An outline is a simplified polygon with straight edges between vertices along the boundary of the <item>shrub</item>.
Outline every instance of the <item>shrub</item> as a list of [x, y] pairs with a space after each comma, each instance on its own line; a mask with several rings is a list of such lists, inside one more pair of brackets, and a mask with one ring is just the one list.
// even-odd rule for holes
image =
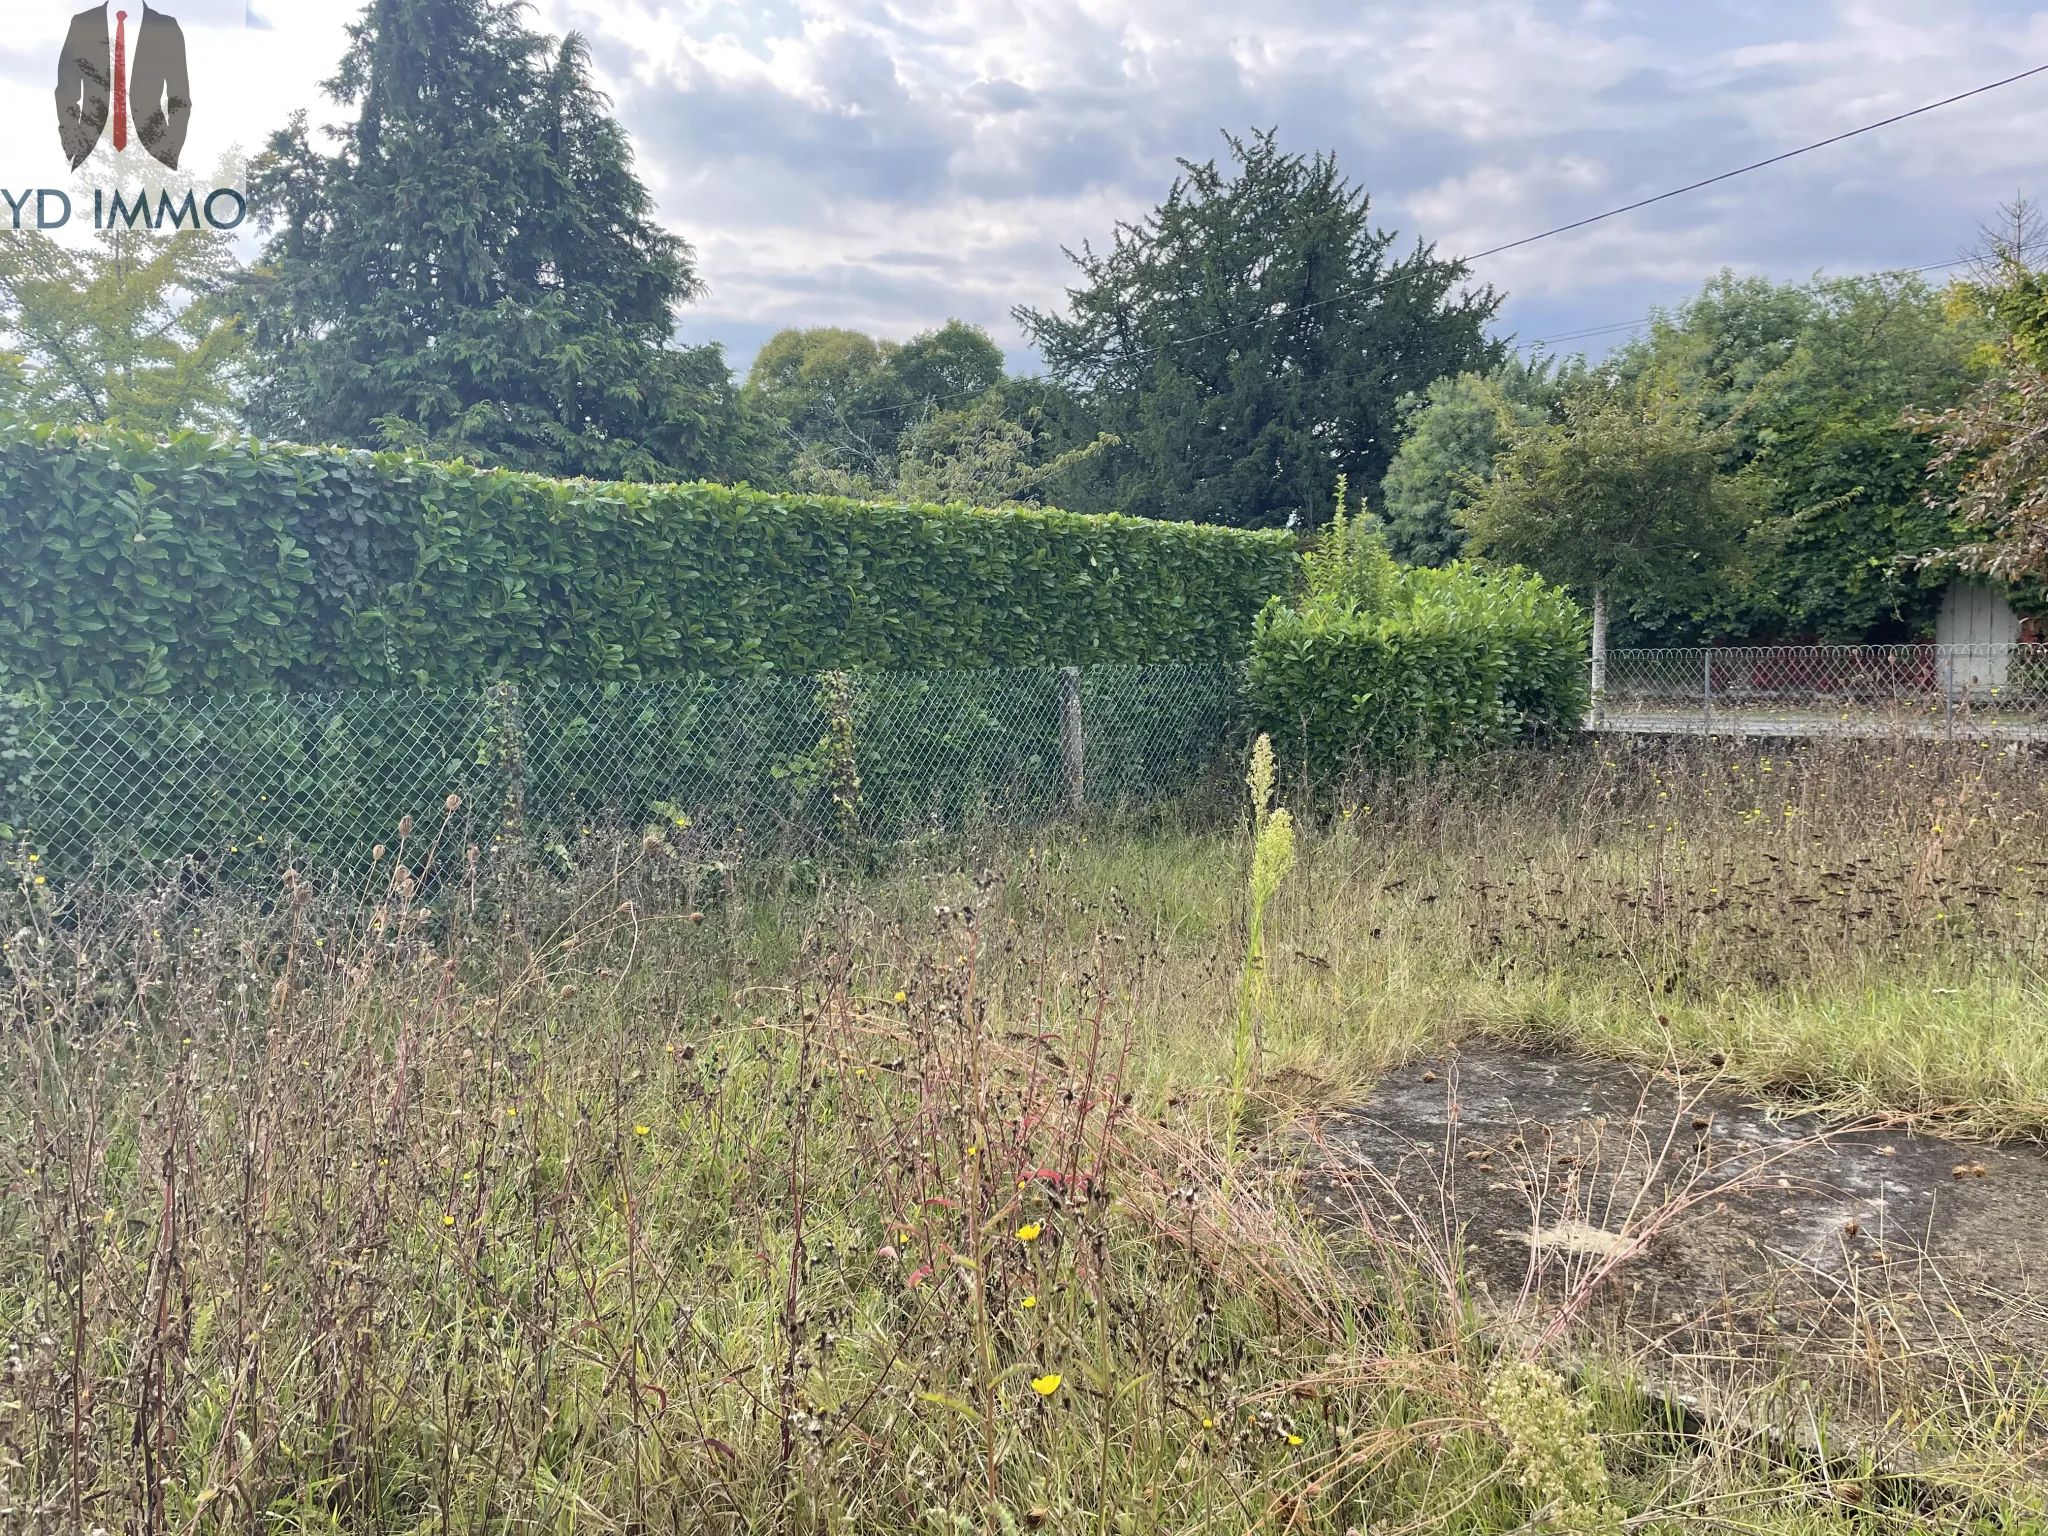
[[1401, 601], [1402, 586], [1401, 569], [1393, 558], [1380, 521], [1362, 509], [1356, 515], [1347, 511], [1348, 476], [1338, 475], [1334, 514], [1313, 546], [1303, 556], [1304, 584], [1310, 597], [1377, 613]]
[[0, 429], [0, 687], [61, 698], [474, 685], [487, 681], [640, 682], [749, 673], [1233, 660], [1242, 656], [1261, 603], [1292, 585], [1297, 563], [1292, 536], [1051, 511], [869, 504], [702, 484], [646, 485], [554, 480], [394, 454], [236, 443], [190, 434], [164, 441], [74, 428]]
[[1588, 702], [1585, 617], [1565, 593], [1520, 570], [1496, 571], [1457, 563], [1443, 568], [1396, 569], [1379, 606], [1368, 608], [1345, 596], [1312, 593], [1299, 607], [1271, 601], [1257, 620], [1246, 693], [1254, 724], [1318, 778], [1334, 777], [1369, 762], [1460, 753], [1571, 730], [1583, 719]]

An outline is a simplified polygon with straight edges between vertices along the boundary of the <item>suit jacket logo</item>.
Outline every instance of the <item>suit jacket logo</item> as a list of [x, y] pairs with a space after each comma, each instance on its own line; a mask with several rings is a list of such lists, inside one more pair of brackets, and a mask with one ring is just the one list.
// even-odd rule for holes
[[184, 37], [176, 19], [142, 4], [140, 22], [127, 42], [133, 60], [126, 82], [118, 82], [121, 50], [111, 36], [105, 7], [79, 12], [72, 20], [59, 67], [56, 100], [60, 139], [74, 171], [87, 160], [105, 132], [111, 114], [116, 120], [119, 148], [124, 106], [136, 140], [165, 167], [176, 170], [189, 125], [191, 104]]

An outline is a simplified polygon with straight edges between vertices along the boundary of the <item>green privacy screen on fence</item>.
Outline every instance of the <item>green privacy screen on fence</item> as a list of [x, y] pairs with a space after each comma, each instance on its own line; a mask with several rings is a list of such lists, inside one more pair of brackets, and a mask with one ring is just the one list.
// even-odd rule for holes
[[704, 484], [636, 485], [557, 480], [384, 453], [229, 442], [191, 433], [163, 442], [98, 430], [0, 428], [0, 691], [66, 699], [485, 686], [488, 682], [647, 683], [762, 672], [883, 671], [1241, 660], [1266, 598], [1292, 590], [1298, 561], [1292, 535], [1059, 512], [876, 504]]
[[513, 822], [524, 836], [545, 842], [598, 824], [627, 827], [685, 817], [704, 847], [805, 851], [841, 834], [896, 838], [993, 819], [1027, 821], [1064, 808], [1077, 766], [1086, 803], [1104, 807], [1182, 792], [1214, 763], [1232, 723], [1238, 675], [1228, 666], [1199, 664], [1088, 667], [1070, 684], [1060, 669], [691, 678], [655, 684], [74, 701], [12, 704], [0, 718], [1, 818], [29, 840], [53, 873], [198, 859], [210, 867], [268, 864], [280, 854], [317, 868], [355, 864], [406, 815], [437, 826], [447, 795], [462, 798], [455, 838], [487, 844]]

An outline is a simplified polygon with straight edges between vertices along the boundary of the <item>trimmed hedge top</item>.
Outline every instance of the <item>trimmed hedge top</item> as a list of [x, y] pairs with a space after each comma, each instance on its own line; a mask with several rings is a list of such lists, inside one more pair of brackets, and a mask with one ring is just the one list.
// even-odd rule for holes
[[691, 674], [847, 669], [948, 670], [978, 667], [1240, 659], [1265, 600], [1292, 588], [1298, 563], [1292, 535], [1104, 516], [865, 503], [702, 484], [650, 485], [563, 481], [384, 453], [232, 442], [190, 433], [164, 441], [79, 429], [0, 429], [0, 687], [73, 697], [351, 687], [464, 686], [490, 680], [651, 681]]
[[1387, 567], [1377, 607], [1365, 607], [1341, 594], [1312, 596], [1297, 607], [1275, 601], [1259, 618], [1245, 687], [1253, 718], [1283, 752], [1332, 785], [1354, 769], [1426, 756], [1457, 755], [1525, 739], [1553, 738], [1579, 728], [1588, 707], [1585, 616], [1565, 592], [1520, 569], [1484, 569], [1456, 561], [1443, 569]]

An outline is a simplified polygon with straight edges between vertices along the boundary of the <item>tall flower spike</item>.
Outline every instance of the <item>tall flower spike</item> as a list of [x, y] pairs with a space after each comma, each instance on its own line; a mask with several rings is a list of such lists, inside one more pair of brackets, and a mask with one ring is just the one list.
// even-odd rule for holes
[[1254, 904], [1261, 911], [1276, 892], [1295, 860], [1295, 839], [1289, 812], [1283, 808], [1271, 812], [1260, 831], [1255, 845], [1251, 884]]
[[1262, 732], [1253, 745], [1250, 768], [1246, 780], [1252, 803], [1255, 834], [1263, 828], [1270, 808], [1276, 776], [1275, 761], [1269, 737]]

